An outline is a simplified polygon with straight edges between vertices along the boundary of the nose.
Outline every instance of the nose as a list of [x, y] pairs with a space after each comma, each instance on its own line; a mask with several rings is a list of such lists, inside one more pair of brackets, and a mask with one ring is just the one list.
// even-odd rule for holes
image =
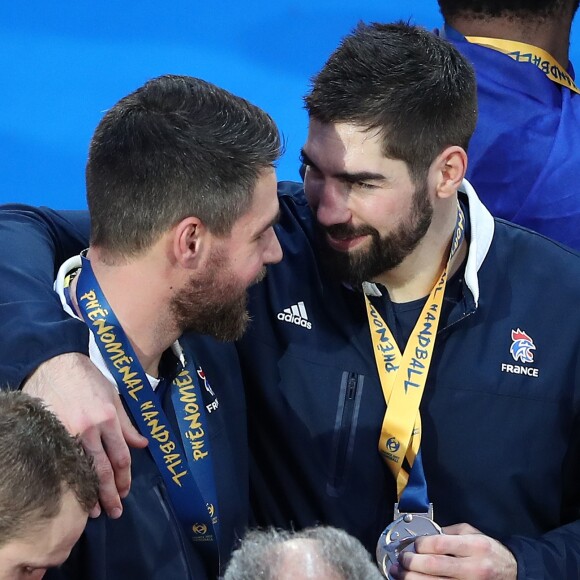
[[305, 180], [305, 191], [310, 207], [315, 213], [318, 222], [325, 227], [333, 225], [346, 223], [350, 221], [351, 217], [351, 213], [348, 204], [348, 193], [345, 186], [335, 180], [326, 179], [310, 184]]
[[271, 228], [267, 235], [271, 236], [265, 252], [264, 253], [264, 264], [272, 264], [280, 262], [283, 256], [283, 253], [277, 236], [273, 228]]

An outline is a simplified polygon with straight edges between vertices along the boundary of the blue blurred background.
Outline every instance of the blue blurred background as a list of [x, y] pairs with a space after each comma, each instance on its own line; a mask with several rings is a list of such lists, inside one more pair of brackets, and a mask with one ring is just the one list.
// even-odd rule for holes
[[360, 21], [389, 21], [401, 18], [433, 29], [442, 23], [436, 0], [359, 0], [353, 3], [342, 0], [200, 1], [101, 0], [4, 2], [0, 5], [0, 62], [3, 78], [0, 93], [0, 202], [16, 201], [62, 208], [84, 208], [84, 167], [89, 140], [104, 111], [148, 79], [168, 72], [202, 77], [246, 98], [270, 112], [282, 130], [287, 150], [278, 168], [279, 179], [298, 179], [298, 154], [306, 135], [306, 118], [301, 102], [311, 76], [317, 72], [340, 39]]

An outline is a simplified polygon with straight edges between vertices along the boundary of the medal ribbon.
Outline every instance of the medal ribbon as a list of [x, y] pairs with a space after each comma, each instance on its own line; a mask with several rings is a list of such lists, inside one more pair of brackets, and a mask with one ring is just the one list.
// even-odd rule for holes
[[219, 565], [217, 498], [209, 439], [204, 428], [207, 424], [206, 415], [197, 372], [191, 373], [185, 367], [174, 380], [171, 386], [171, 398], [179, 424], [184, 453], [178, 444], [172, 428], [161, 406], [161, 402], [151, 386], [146, 374], [117, 318], [104, 295], [92, 270], [90, 261], [83, 257], [81, 270], [78, 276], [76, 295], [79, 308], [83, 318], [92, 332], [98, 347], [111, 373], [140, 433], [147, 437], [149, 444], [148, 448], [162, 476], [176, 514], [188, 535], [215, 565]]
[[518, 62], [524, 62], [533, 64], [539, 69], [552, 81], [566, 87], [575, 92], [580, 94], [580, 91], [567, 71], [547, 52], [540, 48], [525, 43], [509, 40], [484, 37], [466, 36], [466, 40], [472, 43], [481, 45], [501, 52], [509, 56], [514, 60]]
[[402, 511], [427, 511], [428, 503], [425, 478], [420, 455], [421, 425], [419, 407], [428, 375], [447, 279], [449, 263], [463, 241], [465, 233], [465, 218], [462, 210], [459, 206], [448, 262], [431, 292], [424, 306], [402, 355], [391, 331], [365, 294], [365, 299], [375, 358], [384, 398], [387, 406], [379, 441], [379, 452], [387, 463], [397, 482], [397, 494], [399, 503], [408, 484], [410, 495], [408, 502], [413, 504], [411, 510], [401, 505]]

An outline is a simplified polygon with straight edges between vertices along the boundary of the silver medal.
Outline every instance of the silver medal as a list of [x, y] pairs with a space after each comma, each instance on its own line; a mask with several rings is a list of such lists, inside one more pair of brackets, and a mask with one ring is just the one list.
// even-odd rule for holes
[[395, 505], [394, 521], [385, 528], [378, 541], [376, 552], [376, 557], [379, 568], [385, 577], [392, 580], [388, 572], [391, 565], [397, 563], [400, 554], [407, 551], [413, 552], [415, 539], [421, 536], [443, 534], [442, 530], [433, 520], [433, 507], [431, 503], [427, 513], [399, 513], [398, 504]]

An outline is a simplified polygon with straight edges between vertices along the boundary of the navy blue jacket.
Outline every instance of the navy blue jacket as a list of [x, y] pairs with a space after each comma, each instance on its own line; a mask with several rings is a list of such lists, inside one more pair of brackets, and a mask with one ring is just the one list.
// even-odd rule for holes
[[[64, 566], [47, 572], [46, 578], [64, 580], [193, 580], [215, 579], [218, 574], [218, 562], [210, 560], [199, 551], [184, 532], [176, 516], [160, 473], [148, 449], [131, 449], [132, 481], [130, 494], [123, 501], [123, 515], [119, 520], [113, 520], [104, 515], [90, 521]], [[220, 524], [220, 548], [222, 572], [235, 545], [247, 528], [249, 516], [248, 467], [246, 416], [243, 389], [234, 346], [218, 342], [207, 337], [190, 334], [185, 336], [182, 345], [186, 361], [201, 364], [219, 404], [215, 409], [215, 398], [202, 388], [201, 393], [205, 404], [214, 403], [211, 412], [206, 413], [217, 490]], [[87, 351], [88, 331], [75, 319], [64, 320], [57, 325], [44, 316], [45, 324], [22, 325], [16, 338], [13, 328], [3, 328], [14, 340], [3, 341], [2, 348], [7, 355], [3, 363], [9, 364], [9, 350], [15, 348], [22, 355], [8, 374], [3, 366], [1, 373], [4, 381], [17, 386], [26, 370], [28, 356], [33, 365], [46, 356], [69, 350]], [[41, 267], [28, 278], [17, 280], [3, 271], [3, 280], [17, 282], [10, 290], [20, 287], [18, 301], [3, 309], [3, 322], [10, 327], [10, 319], [17, 313], [37, 316], [32, 291], [35, 284], [44, 284], [51, 274], [53, 258], [43, 255], [43, 251], [56, 251], [59, 260], [70, 252], [76, 253], [76, 244], [86, 245], [88, 222], [84, 213], [65, 214], [69, 217], [82, 217], [70, 240], [71, 246], [59, 246], [53, 228], [72, 228], [66, 219], [51, 213], [44, 223], [46, 240], [57, 245], [45, 248], [32, 239], [21, 257], [27, 261], [33, 256], [51, 266], [47, 269]], [[18, 227], [18, 219], [32, 219], [38, 226], [37, 215], [33, 211], [10, 215], [13, 222], [3, 225], [1, 229]], [[52, 346], [30, 341], [34, 331], [51, 335]], [[176, 434], [177, 430], [175, 417], [167, 393], [163, 406]], [[224, 359], [228, 361], [228, 373], [222, 373]], [[14, 255], [12, 249], [3, 255]]]
[[[470, 216], [469, 253], [465, 268], [447, 294], [421, 411], [423, 426], [422, 451], [430, 499], [434, 503], [435, 519], [442, 525], [467, 522], [508, 545], [517, 558], [519, 578], [576, 578], [580, 567], [580, 336], [580, 311], [575, 307], [580, 293], [580, 255], [523, 228], [492, 218], [472, 192], [462, 197]], [[313, 239], [313, 220], [299, 186], [282, 183], [280, 190], [282, 217], [278, 230], [285, 256], [284, 261], [269, 268], [267, 279], [250, 293], [253, 324], [238, 346], [247, 395], [250, 431], [252, 502], [257, 523], [301, 527], [320, 521], [347, 529], [373, 551], [381, 530], [390, 522], [396, 495], [391, 474], [376, 450], [385, 406], [377, 376], [362, 294], [329, 277], [317, 259]], [[514, 360], [513, 332], [523, 331], [531, 338], [533, 361]], [[13, 345], [12, 360], [0, 359], [17, 382], [26, 370], [18, 347]], [[383, 287], [372, 300], [388, 316], [394, 310]], [[34, 303], [47, 300], [35, 280]], [[15, 306], [24, 315], [28, 306]], [[48, 221], [61, 219], [49, 213]], [[71, 350], [71, 341], [62, 350]]]
[[[123, 516], [115, 521], [104, 515], [89, 521], [83, 535], [65, 564], [60, 569], [48, 571], [46, 578], [62, 580], [169, 580], [194, 580], [215, 579], [218, 574], [217, 562], [210, 560], [202, 554], [185, 534], [176, 516], [165, 485], [156, 464], [147, 449], [132, 449], [131, 453], [132, 463], [132, 481], [130, 494], [123, 501]], [[233, 346], [202, 337], [190, 335], [183, 345], [186, 360], [194, 360], [191, 351], [194, 346], [195, 361], [204, 360], [204, 371], [220, 405], [206, 414], [218, 496], [220, 527], [220, 553], [222, 557], [222, 572], [234, 546], [243, 535], [248, 525], [248, 467], [243, 389], [238, 372], [233, 372], [223, 375], [219, 370], [223, 360], [229, 360], [231, 369], [236, 356]], [[167, 392], [163, 406], [175, 433], [179, 433]], [[203, 387], [200, 391], [206, 405], [216, 401]], [[214, 377], [219, 377], [219, 382], [214, 382]]]
[[[130, 494], [123, 502], [124, 511], [121, 519], [113, 520], [104, 515], [89, 521], [82, 537], [63, 566], [47, 573], [46, 578], [62, 580], [168, 580], [200, 580], [216, 578], [218, 574], [217, 563], [202, 554], [185, 534], [177, 518], [158, 468], [147, 450], [132, 449], [131, 453], [132, 463], [132, 482]], [[219, 403], [219, 407], [206, 415], [214, 464], [220, 520], [220, 552], [222, 556], [222, 572], [234, 546], [243, 535], [248, 523], [248, 485], [245, 413], [242, 384], [238, 373], [233, 372], [223, 375], [219, 370], [223, 360], [228, 360], [231, 368], [236, 356], [233, 346], [218, 343], [204, 337], [189, 336], [184, 345], [185, 359], [192, 360], [189, 352], [194, 345], [196, 361], [203, 358], [205, 373]], [[164, 406], [168, 417], [177, 433], [175, 417], [166, 395]], [[205, 405], [215, 399], [202, 389]], [[218, 375], [219, 383], [213, 380]]]
[[[430, 499], [434, 503], [435, 519], [442, 525], [466, 522], [507, 544], [517, 557], [520, 578], [577, 578], [580, 567], [580, 333], [580, 255], [523, 228], [492, 218], [475, 196], [462, 197], [470, 212], [469, 254], [461, 280], [449, 285], [421, 411], [423, 427], [422, 452]], [[251, 492], [258, 522], [301, 527], [319, 521], [345, 528], [373, 551], [381, 531], [391, 520], [396, 494], [393, 478], [376, 449], [385, 405], [376, 370], [362, 292], [351, 290], [327, 275], [316, 256], [312, 216], [301, 193], [288, 183], [281, 187], [282, 207], [286, 209], [280, 228], [285, 260], [271, 267], [264, 283], [252, 295], [253, 325], [238, 346], [245, 379], [252, 457]], [[533, 363], [514, 361], [512, 331], [523, 330], [533, 341]], [[283, 316], [294, 304], [306, 313], [309, 327]], [[387, 315], [394, 310], [383, 287], [383, 296], [371, 299]]]

